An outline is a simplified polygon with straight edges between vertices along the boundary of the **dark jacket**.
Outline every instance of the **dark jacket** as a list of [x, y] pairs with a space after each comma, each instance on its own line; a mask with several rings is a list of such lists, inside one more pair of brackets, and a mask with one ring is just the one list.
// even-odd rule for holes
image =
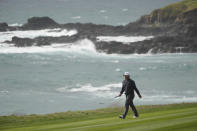
[[130, 95], [134, 96], [134, 89], [135, 91], [138, 95], [139, 97], [140, 95], [140, 93], [136, 86], [135, 81], [131, 79], [127, 80], [123, 80], [122, 84], [122, 88], [120, 92], [122, 94], [124, 91], [126, 95]]

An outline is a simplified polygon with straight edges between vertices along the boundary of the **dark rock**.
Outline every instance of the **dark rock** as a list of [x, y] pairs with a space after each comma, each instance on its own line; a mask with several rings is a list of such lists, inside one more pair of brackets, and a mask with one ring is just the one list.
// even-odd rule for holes
[[7, 31], [8, 28], [8, 24], [6, 23], [0, 23], [0, 31]]
[[[55, 22], [55, 21], [48, 17], [35, 17], [28, 19], [28, 22], [20, 28], [11, 28], [5, 23], [0, 23], [0, 31], [12, 30], [17, 29], [25, 30], [34, 29], [39, 29], [54, 28], [58, 27], [62, 29], [69, 29], [67, 30], [76, 29], [78, 32], [78, 34], [72, 36], [50, 37], [38, 37], [34, 39], [23, 38], [13, 37], [11, 42], [18, 46], [30, 46], [35, 45], [40, 46], [45, 45], [49, 45], [52, 43], [72, 43], [85, 38], [92, 40], [96, 47], [97, 51], [101, 52], [112, 53], [126, 54], [137, 53], [149, 53], [147, 52], [156, 53], [181, 53], [197, 52], [197, 9], [187, 10], [184, 4], [181, 4], [180, 8], [174, 8], [177, 4], [170, 6], [155, 10], [148, 15], [143, 16], [135, 22], [130, 23], [124, 26], [99, 25], [90, 23], [84, 23], [86, 24], [78, 23], [59, 24]], [[138, 35], [148, 36], [152, 35], [155, 36], [153, 39], [126, 44], [119, 42], [112, 41], [108, 42], [97, 41], [96, 38], [98, 36], [121, 36], [119, 35], [132, 36], [140, 36]]]
[[101, 52], [105, 52], [110, 54], [112, 53], [129, 54], [136, 53], [140, 54], [149, 53], [179, 53], [196, 52], [197, 50], [197, 40], [195, 40], [191, 38], [186, 38], [178, 36], [177, 37], [171, 36], [159, 36], [161, 37], [156, 37], [150, 40], [148, 40], [137, 42], [126, 44], [124, 44], [120, 42], [98, 42], [94, 45], [96, 45], [96, 49]]
[[39, 29], [52, 28], [59, 27], [59, 24], [55, 22], [55, 21], [48, 17], [33, 17], [27, 20], [29, 21], [21, 27], [26, 30], [29, 29]]
[[15, 46], [20, 47], [32, 46], [34, 44], [34, 40], [33, 39], [25, 38], [13, 37], [11, 42], [15, 44]]
[[197, 24], [197, 16], [196, 18], [197, 13], [197, 9], [192, 9], [194, 10], [191, 10], [187, 12], [185, 12], [177, 17], [175, 22], [177, 23], [188, 24]]
[[107, 35], [119, 35], [120, 26], [115, 27], [117, 26], [105, 25], [100, 25], [89, 23], [81, 24], [83, 23], [70, 23], [66, 24], [63, 24], [62, 27], [68, 29], [76, 29], [80, 35], [89, 36]]
[[38, 37], [34, 39], [37, 46], [50, 45], [52, 43], [65, 43], [63, 44], [68, 43], [72, 43], [77, 41], [84, 38], [81, 38], [81, 37], [77, 35], [73, 35], [73, 36], [68, 37], [70, 36], [53, 37]]
[[48, 45], [52, 44], [48, 41], [43, 40], [41, 41], [36, 41], [36, 46], [42, 46]]
[[[197, 52], [196, 44], [197, 40], [195, 39], [197, 32], [197, 28], [196, 23], [195, 25], [196, 20], [192, 20], [192, 16], [197, 12], [195, 11], [191, 12], [188, 12], [179, 17], [174, 24], [158, 25], [144, 24], [143, 21], [137, 21], [129, 24], [125, 26], [120, 26], [98, 25], [90, 23], [83, 24], [79, 23], [71, 23], [67, 24], [59, 25], [49, 18], [38, 18], [36, 17], [29, 19], [27, 24], [22, 27], [26, 29], [30, 28], [34, 29], [54, 27], [58, 25], [61, 28], [72, 29], [76, 29], [78, 32], [78, 34], [72, 36], [50, 37], [38, 37], [34, 39], [22, 38], [14, 37], [11, 42], [15, 43], [16, 46], [29, 46], [36, 45], [38, 46], [49, 45], [52, 43], [72, 43], [82, 39], [88, 38], [94, 42], [96, 47], [97, 51], [101, 52], [112, 53], [126, 54], [137, 53], [141, 54], [142, 53], [147, 53], [151, 51], [153, 53], [165, 53], [188, 52]], [[96, 41], [96, 37], [101, 35], [106, 36], [111, 36], [126, 35], [131, 36], [146, 35], [144, 36], [154, 35], [155, 37], [154, 39], [137, 42], [126, 44], [119, 42], [111, 41], [113, 42], [100, 42]]]

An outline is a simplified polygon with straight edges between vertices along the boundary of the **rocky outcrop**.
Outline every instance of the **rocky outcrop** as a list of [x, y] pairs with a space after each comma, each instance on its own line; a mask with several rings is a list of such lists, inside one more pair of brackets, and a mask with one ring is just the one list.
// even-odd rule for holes
[[25, 38], [13, 37], [12, 40], [12, 42], [10, 42], [15, 44], [15, 46], [19, 47], [32, 46], [34, 44], [34, 40], [33, 39]]
[[197, 16], [196, 18], [197, 13], [197, 9], [195, 9], [184, 13], [180, 15], [176, 18], [176, 23], [180, 25], [182, 25], [182, 29], [185, 36], [190, 37], [196, 37], [197, 35]]
[[[99, 25], [90, 23], [75, 23], [59, 24], [50, 18], [48, 17], [35, 17], [28, 19], [28, 22], [21, 27], [10, 27], [5, 23], [0, 23], [0, 31], [13, 30], [19, 29], [20, 30], [34, 30], [59, 27], [57, 28], [72, 30], [70, 29], [75, 29], [79, 32], [77, 34], [72, 36], [50, 37], [38, 37], [33, 39], [13, 37], [11, 43], [15, 43], [15, 46], [19, 47], [37, 45], [35, 46], [49, 45], [53, 43], [72, 43], [82, 39], [87, 38], [91, 40], [95, 43], [96, 49], [101, 52], [112, 53], [119, 53], [124, 54], [139, 53], [139, 54], [148, 52], [155, 53], [162, 53], [193, 52], [197, 52], [197, 15], [197, 6], [195, 9], [194, 7], [190, 8], [187, 6], [192, 3], [184, 4], [193, 0], [189, 0], [182, 2], [168, 6], [167, 7], [155, 10], [148, 15], [143, 16], [135, 22], [130, 23], [124, 26]], [[124, 36], [122, 35], [131, 36], [140, 36], [138, 35], [148, 36], [152, 35], [155, 37], [153, 39], [137, 42], [125, 44], [120, 42], [110, 41], [112, 42], [105, 42], [97, 41], [96, 38], [98, 36]]]
[[21, 30], [36, 30], [50, 28], [55, 28], [60, 27], [60, 24], [59, 24], [52, 19], [48, 17], [31, 17], [33, 18], [29, 18], [26, 24], [25, 24], [21, 27], [17, 26], [13, 27], [15, 26], [8, 26], [8, 24], [4, 22], [5, 23], [0, 23], [0, 32], [5, 31]]
[[176, 23], [189, 24], [197, 24], [197, 17], [193, 17], [196, 16], [197, 12], [197, 9], [194, 9], [183, 13], [178, 16], [177, 17], [175, 21]]
[[19, 47], [34, 46], [40, 46], [51, 45], [53, 43], [70, 43], [75, 42], [81, 39], [85, 39], [81, 37], [78, 36], [80, 35], [74, 35], [72, 36], [68, 37], [70, 36], [53, 37], [38, 37], [34, 39], [27, 38], [13, 37], [11, 41], [5, 41], [8, 43], [14, 43], [15, 46]]
[[[105, 52], [110, 54], [112, 53], [127, 54], [131, 54], [135, 53], [139, 54], [150, 53], [154, 54], [157, 53], [185, 53], [192, 52], [190, 53], [197, 52], [197, 43], [196, 45], [197, 40], [189, 38], [186, 39], [182, 37], [160, 36], [162, 37], [157, 37], [153, 39], [137, 42], [132, 43], [124, 44], [120, 42], [97, 42], [96, 45], [97, 50], [101, 52]], [[189, 43], [191, 44], [188, 44]]]
[[59, 27], [59, 24], [55, 22], [55, 21], [48, 17], [33, 17], [29, 19], [28, 18], [28, 22], [22, 26], [22, 29], [28, 30], [29, 29], [34, 29], [32, 30], [38, 29], [53, 28]]
[[7, 23], [0, 23], [0, 31], [7, 31], [8, 25]]
[[91, 23], [67, 23], [69, 24], [65, 24], [61, 25], [62, 28], [71, 29], [76, 29], [80, 35], [89, 37], [93, 37], [101, 35], [108, 35], [113, 36], [120, 35], [124, 35], [128, 32], [121, 31], [124, 29], [124, 26], [119, 26], [103, 25], [99, 25]]
[[[21, 47], [26, 46], [33, 46], [31, 45], [38, 46], [49, 45], [53, 43], [72, 43], [85, 38], [92, 40], [95, 44], [97, 51], [101, 52], [105, 52], [110, 54], [113, 53], [127, 54], [136, 53], [140, 54], [143, 53], [162, 53], [193, 52], [197, 52], [197, 40], [195, 37], [197, 33], [196, 26], [195, 22], [192, 18], [196, 13], [196, 11], [192, 12], [187, 12], [187, 14], [183, 14], [176, 19], [176, 24], [170, 24], [166, 26], [151, 26], [143, 24], [137, 21], [138, 22], [131, 23], [125, 26], [115, 26], [101, 25], [97, 25], [90, 23], [85, 24], [77, 23], [71, 23], [67, 24], [59, 25], [60, 28], [73, 29], [77, 29], [78, 34], [72, 36], [50, 37], [38, 37], [34, 39], [23, 38], [13, 37], [11, 43], [15, 43], [15, 46]], [[119, 35], [155, 35], [154, 39], [137, 42], [125, 44], [124, 43], [112, 41], [113, 42], [101, 42], [96, 40], [96, 37], [100, 35], [114, 36]], [[35, 28], [44, 28], [44, 26], [38, 26]], [[28, 26], [23, 26], [23, 28], [27, 29], [30, 27], [24, 28]]]
[[139, 22], [141, 24], [146, 24], [151, 25], [149, 24], [154, 24], [155, 26], [163, 24], [171, 24], [175, 22], [177, 16], [169, 16], [165, 11], [158, 9], [154, 11], [151, 13], [151, 14], [143, 16], [136, 22]]
[[191, 2], [191, 0], [187, 0], [187, 2], [184, 1], [172, 4], [167, 6], [163, 8], [157, 9], [153, 11], [148, 15], [142, 16], [138, 21], [139, 23], [144, 24], [149, 24], [160, 25], [164, 24], [164, 25], [168, 24], [172, 24], [175, 23], [177, 18], [187, 12], [189, 12], [194, 9], [190, 9], [190, 10], [187, 8], [192, 8], [187, 5], [189, 4], [193, 4], [188, 2]]

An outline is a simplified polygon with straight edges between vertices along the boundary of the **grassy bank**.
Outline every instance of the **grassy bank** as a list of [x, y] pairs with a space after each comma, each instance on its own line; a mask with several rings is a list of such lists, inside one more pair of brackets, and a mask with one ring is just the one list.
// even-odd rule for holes
[[169, 5], [163, 8], [160, 9], [167, 11], [171, 11], [169, 12], [173, 14], [171, 15], [177, 15], [177, 13], [183, 13], [189, 11], [190, 11], [197, 8], [197, 1], [195, 0], [183, 0], [183, 1], [172, 4]]
[[118, 116], [122, 111], [123, 113], [123, 108], [118, 107], [116, 108], [108, 108], [95, 110], [85, 111], [76, 111], [70, 112], [72, 111], [43, 115], [35, 115], [17, 116], [13, 115], [9, 116], [0, 116], [0, 131], [33, 131], [37, 130], [42, 131], [64, 131], [75, 130], [79, 131], [82, 130], [86, 131], [87, 130], [91, 131], [92, 130], [96, 131], [96, 130], [100, 131], [107, 130], [105, 131], [112, 130], [135, 130], [133, 131], [140, 130], [159, 130], [163, 131], [170, 130], [176, 130], [180, 131], [184, 130], [188, 131], [192, 130], [197, 131], [197, 103], [182, 103], [180, 104], [161, 105], [143, 106], [139, 106], [137, 107], [140, 114], [140, 117], [136, 119], [132, 119], [132, 112], [130, 111], [127, 118], [124, 120], [119, 119]]
[[180, 15], [187, 12], [197, 9], [197, 0], [182, 0], [184, 1], [177, 2], [164, 7], [156, 10], [152, 11], [151, 15], [150, 15], [152, 19], [158, 20], [158, 18], [160, 18], [164, 21], [166, 22], [170, 20], [174, 20]]
[[183, 1], [172, 4], [169, 5], [165, 7], [160, 9], [160, 10], [165, 13], [163, 13], [165, 17], [173, 17], [185, 12], [190, 11], [197, 8], [197, 1], [195, 0], [183, 0]]

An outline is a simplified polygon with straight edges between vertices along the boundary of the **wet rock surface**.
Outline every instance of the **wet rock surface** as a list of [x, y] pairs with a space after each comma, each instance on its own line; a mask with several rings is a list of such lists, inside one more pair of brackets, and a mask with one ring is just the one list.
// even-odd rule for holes
[[[76, 34], [71, 36], [51, 37], [37, 37], [33, 39], [25, 38], [13, 37], [11, 41], [6, 41], [9, 43], [14, 43], [14, 45], [18, 47], [31, 46], [38, 46], [49, 45], [53, 43], [72, 43], [86, 38], [91, 40], [95, 45], [96, 49], [100, 52], [113, 53], [126, 54], [137, 53], [141, 54], [142, 53], [173, 53], [182, 52], [187, 53], [192, 52], [197, 52], [197, 16], [197, 9], [187, 12], [181, 14], [175, 17], [167, 19], [162, 18], [159, 14], [159, 11], [156, 10], [156, 15], [151, 14], [141, 17], [138, 21], [130, 23], [124, 26], [98, 25], [90, 23], [84, 23], [86, 24], [79, 23], [75, 23], [59, 24], [50, 18], [48, 17], [33, 17], [28, 19], [27, 23], [20, 27], [9, 27], [7, 23], [0, 23], [0, 32], [18, 30], [36, 30], [54, 28], [66, 29], [69, 30], [75, 29], [79, 32]], [[128, 43], [126, 44], [121, 42], [111, 41], [107, 42], [103, 41], [97, 41], [97, 36], [154, 36], [154, 38], [147, 40], [136, 42]]]

